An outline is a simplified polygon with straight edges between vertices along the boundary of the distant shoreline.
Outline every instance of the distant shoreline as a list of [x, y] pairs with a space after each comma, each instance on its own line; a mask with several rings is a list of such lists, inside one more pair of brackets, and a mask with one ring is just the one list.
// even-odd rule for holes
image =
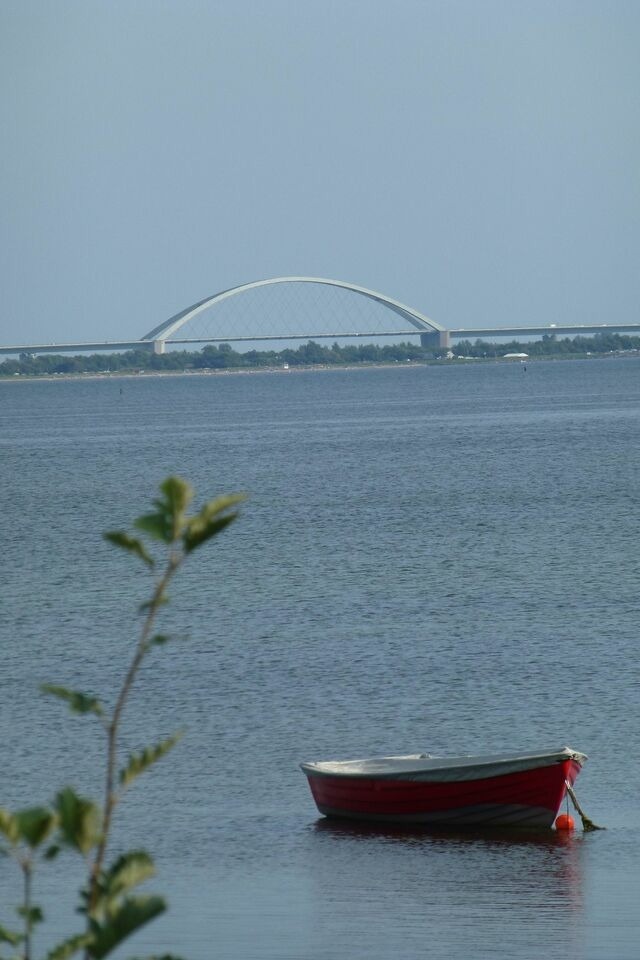
[[552, 362], [638, 359], [640, 354], [637, 350], [616, 354], [565, 355], [519, 358], [477, 357], [445, 359], [398, 361], [385, 363], [329, 364], [294, 365], [287, 368], [280, 365], [271, 367], [230, 368], [216, 369], [210, 368], [186, 370], [157, 370], [98, 372], [75, 372], [51, 374], [0, 374], [0, 383], [75, 381], [80, 380], [112, 380], [186, 377], [252, 375], [259, 374], [282, 375], [325, 372], [401, 369], [407, 370], [419, 367], [434, 367], [447, 368], [479, 364], [510, 365], [526, 366], [533, 363]]

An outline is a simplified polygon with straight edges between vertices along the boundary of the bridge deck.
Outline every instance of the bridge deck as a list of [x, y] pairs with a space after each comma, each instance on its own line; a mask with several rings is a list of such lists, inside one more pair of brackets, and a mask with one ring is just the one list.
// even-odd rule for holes
[[[455, 339], [504, 338], [550, 335], [576, 336], [582, 334], [591, 336], [597, 333], [615, 333], [628, 332], [640, 335], [640, 323], [561, 325], [543, 325], [532, 327], [521, 326], [482, 328], [459, 328], [448, 331], [450, 338]], [[181, 345], [224, 342], [229, 343], [328, 339], [335, 340], [355, 338], [366, 339], [385, 337], [407, 337], [420, 336], [421, 332], [414, 328], [404, 331], [380, 332], [346, 332], [323, 334], [240, 336], [213, 337], [209, 338], [158, 340], [159, 344]], [[41, 353], [75, 353], [112, 352], [122, 350], [154, 350], [156, 341], [146, 339], [142, 340], [36, 344], [0, 346], [0, 354]]]

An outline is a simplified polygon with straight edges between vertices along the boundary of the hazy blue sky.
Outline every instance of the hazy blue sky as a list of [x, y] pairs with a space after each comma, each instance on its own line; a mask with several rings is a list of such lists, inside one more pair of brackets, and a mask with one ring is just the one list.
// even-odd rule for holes
[[137, 337], [188, 304], [234, 284], [271, 276], [302, 274], [348, 280], [384, 292], [452, 327], [512, 323], [637, 321], [640, 296], [640, 2], [634, 0], [189, 0], [0, 0], [0, 189], [2, 200], [0, 259], [0, 343]]

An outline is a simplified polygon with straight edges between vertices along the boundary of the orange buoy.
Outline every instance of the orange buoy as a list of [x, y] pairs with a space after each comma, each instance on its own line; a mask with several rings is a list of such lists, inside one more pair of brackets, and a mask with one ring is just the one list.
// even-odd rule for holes
[[556, 830], [565, 831], [573, 831], [575, 827], [574, 818], [568, 814], [560, 814], [556, 819], [555, 824]]

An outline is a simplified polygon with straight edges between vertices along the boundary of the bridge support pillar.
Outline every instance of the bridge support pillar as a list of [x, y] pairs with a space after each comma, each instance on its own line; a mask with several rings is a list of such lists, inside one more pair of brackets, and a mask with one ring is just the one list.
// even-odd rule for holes
[[429, 349], [450, 349], [451, 345], [451, 338], [448, 330], [443, 330], [441, 331], [434, 331], [431, 333], [425, 333], [420, 335], [421, 346]]
[[153, 340], [153, 353], [156, 355], [161, 355], [165, 353], [165, 340]]

